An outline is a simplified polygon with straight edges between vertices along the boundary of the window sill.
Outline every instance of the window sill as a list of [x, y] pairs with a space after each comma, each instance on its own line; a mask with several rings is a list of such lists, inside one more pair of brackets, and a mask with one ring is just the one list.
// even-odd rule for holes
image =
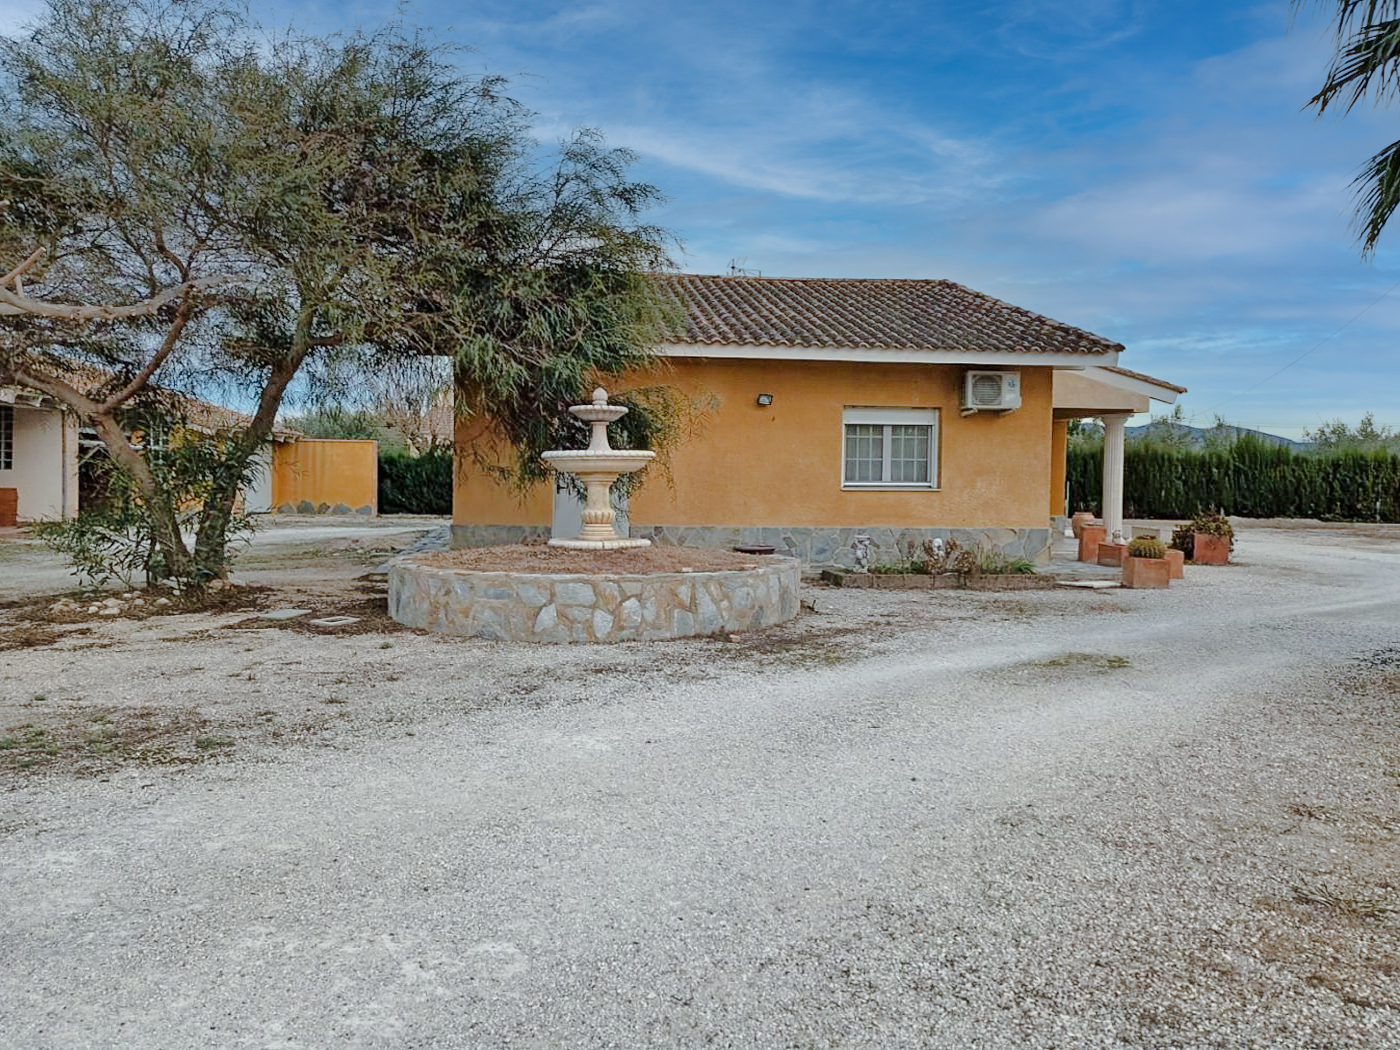
[[940, 491], [937, 486], [926, 484], [872, 483], [842, 483], [842, 491], [912, 491], [933, 492]]

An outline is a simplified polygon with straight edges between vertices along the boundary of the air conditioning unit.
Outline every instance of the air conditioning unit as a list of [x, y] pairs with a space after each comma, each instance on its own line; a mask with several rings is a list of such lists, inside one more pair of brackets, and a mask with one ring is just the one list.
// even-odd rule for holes
[[1018, 372], [1000, 371], [968, 371], [964, 377], [962, 404], [962, 415], [968, 415], [985, 410], [1005, 413], [1019, 408], [1021, 404], [1020, 379]]

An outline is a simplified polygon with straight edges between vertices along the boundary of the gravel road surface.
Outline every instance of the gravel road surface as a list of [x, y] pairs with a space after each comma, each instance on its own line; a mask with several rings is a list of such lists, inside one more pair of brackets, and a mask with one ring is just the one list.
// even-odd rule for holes
[[316, 636], [209, 616], [112, 623], [68, 643], [0, 652], [1, 730], [18, 732], [17, 719], [211, 717], [232, 728], [212, 759], [188, 766], [131, 760], [92, 771], [34, 768], [0, 778], [0, 1047], [22, 1048], [623, 1048], [1400, 1047], [1400, 598], [1400, 530], [1242, 530], [1235, 567], [1194, 569], [1168, 592], [897, 593], [812, 590], [819, 610], [792, 626], [741, 638], [593, 648], [529, 648], [401, 633]]

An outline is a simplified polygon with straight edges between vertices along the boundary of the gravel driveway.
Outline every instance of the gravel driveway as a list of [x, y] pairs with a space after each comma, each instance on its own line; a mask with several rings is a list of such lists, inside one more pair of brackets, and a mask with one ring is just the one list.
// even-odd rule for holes
[[106, 763], [41, 765], [0, 775], [0, 1046], [21, 1048], [784, 1047], [1400, 1047], [1400, 736], [1400, 529], [1244, 529], [1232, 568], [1194, 568], [1168, 592], [1041, 591], [1000, 594], [811, 591], [821, 612], [740, 640], [539, 649], [394, 632], [327, 636], [257, 625], [238, 613], [113, 622], [46, 646], [0, 652], [0, 732], [92, 725], [209, 735], [203, 762], [154, 746]]

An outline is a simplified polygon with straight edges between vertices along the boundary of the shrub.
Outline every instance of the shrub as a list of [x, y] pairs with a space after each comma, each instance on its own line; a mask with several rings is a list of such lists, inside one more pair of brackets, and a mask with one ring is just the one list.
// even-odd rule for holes
[[1216, 510], [1196, 514], [1189, 522], [1176, 526], [1173, 530], [1170, 546], [1183, 552], [1188, 560], [1194, 558], [1194, 537], [1197, 533], [1225, 536], [1229, 538], [1231, 552], [1234, 547], [1234, 533], [1233, 528], [1227, 519]]
[[450, 449], [436, 448], [416, 457], [391, 453], [381, 455], [379, 463], [379, 509], [382, 514], [415, 514], [438, 515], [450, 514], [452, 509], [453, 456]]

